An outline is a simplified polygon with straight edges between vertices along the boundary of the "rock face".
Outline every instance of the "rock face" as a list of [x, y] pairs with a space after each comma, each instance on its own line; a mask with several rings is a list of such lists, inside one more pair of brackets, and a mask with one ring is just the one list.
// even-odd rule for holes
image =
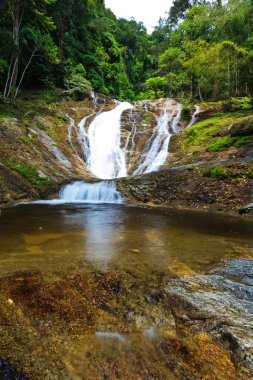
[[252, 378], [253, 372], [253, 321], [252, 317], [253, 313], [253, 260], [237, 259], [228, 262], [225, 267], [212, 270], [203, 275], [192, 276], [188, 276], [178, 279], [171, 279], [168, 284], [166, 290], [168, 297], [168, 303], [172, 310], [177, 322], [178, 327], [183, 331], [190, 330], [191, 332], [202, 331], [206, 332], [227, 346], [231, 352], [234, 362], [240, 366], [242, 362], [249, 374], [248, 378]]
[[253, 116], [246, 118], [242, 121], [233, 123], [229, 128], [228, 132], [232, 137], [241, 136], [247, 136], [253, 134]]
[[[148, 203], [165, 207], [180, 208], [192, 208], [215, 212], [217, 211], [234, 213], [238, 215], [238, 210], [250, 201], [252, 192], [253, 179], [238, 182], [238, 180], [224, 181], [214, 178], [210, 178], [203, 175], [205, 168], [204, 163], [199, 163], [199, 165], [186, 165], [165, 169], [157, 172], [129, 178], [119, 181], [119, 186], [126, 200], [130, 203]], [[247, 166], [239, 165], [232, 169], [236, 174], [247, 170]]]

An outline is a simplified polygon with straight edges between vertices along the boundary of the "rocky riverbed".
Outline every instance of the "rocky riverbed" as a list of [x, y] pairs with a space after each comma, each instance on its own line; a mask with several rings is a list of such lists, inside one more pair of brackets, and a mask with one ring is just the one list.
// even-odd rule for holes
[[1, 246], [0, 269], [0, 345], [1, 351], [0, 374], [19, 379], [111, 379], [165, 379], [196, 380], [200, 379], [221, 380], [249, 380], [252, 376], [252, 310], [253, 306], [252, 293], [253, 270], [252, 221], [242, 219], [176, 211], [172, 212], [119, 205], [110, 206], [102, 205], [69, 206], [23, 205], [2, 210], [0, 242]]

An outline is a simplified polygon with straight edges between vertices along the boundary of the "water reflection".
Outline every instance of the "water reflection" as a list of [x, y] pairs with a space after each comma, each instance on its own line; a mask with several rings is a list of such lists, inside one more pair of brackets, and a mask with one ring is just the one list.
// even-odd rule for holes
[[115, 261], [119, 253], [121, 243], [124, 238], [121, 229], [120, 220], [122, 217], [122, 209], [113, 209], [105, 213], [100, 209], [94, 209], [90, 212], [84, 212], [82, 221], [83, 225], [83, 230], [84, 248], [83, 253], [86, 259], [98, 269], [108, 269], [110, 261], [114, 258]]
[[253, 222], [245, 219], [237, 219], [226, 217], [209, 216], [199, 213], [170, 212], [113, 205], [61, 205], [57, 206], [33, 205], [24, 205], [17, 207], [3, 210], [2, 216], [0, 220], [0, 271], [31, 268], [43, 269], [56, 267], [66, 270], [74, 266], [86, 265], [99, 269], [108, 270], [121, 269], [132, 271], [140, 270], [147, 272], [165, 268], [175, 274], [190, 273], [200, 270], [205, 266], [229, 257], [243, 256], [252, 256], [252, 236]]

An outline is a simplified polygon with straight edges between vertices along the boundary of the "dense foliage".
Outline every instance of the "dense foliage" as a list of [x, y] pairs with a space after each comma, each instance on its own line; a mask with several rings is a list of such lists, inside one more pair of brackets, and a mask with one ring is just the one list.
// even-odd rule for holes
[[0, 87], [4, 98], [15, 98], [21, 88], [38, 87], [65, 87], [70, 95], [79, 96], [88, 92], [93, 89], [106, 95], [112, 95], [121, 99], [126, 98], [133, 99], [138, 91], [140, 84], [146, 81], [148, 68], [152, 61], [149, 51], [149, 38], [143, 24], [133, 21], [117, 20], [111, 11], [105, 8], [104, 0], [0, 0]]
[[153, 54], [156, 58], [157, 66], [153, 73], [153, 81], [161, 82], [160, 90], [165, 94], [187, 97], [191, 99], [197, 98], [201, 100], [222, 100], [229, 101], [231, 97], [242, 96], [247, 96], [253, 99], [253, 0], [226, 0], [223, 5], [221, 0], [210, 1], [184, 0], [174, 0], [168, 19], [161, 20], [152, 35], [153, 43]]
[[80, 98], [92, 90], [121, 99], [140, 99], [164, 96], [182, 96], [190, 99], [209, 100], [227, 100], [237, 96], [247, 96], [253, 99], [253, 0], [229, 0], [222, 4], [221, 0], [210, 1], [200, 0], [174, 0], [167, 18], [160, 20], [152, 35], [148, 35], [143, 24], [132, 20], [117, 19], [111, 11], [106, 8], [103, 0], [0, 0], [0, 88], [4, 99], [14, 99], [24, 88], [64, 88], [69, 96]]

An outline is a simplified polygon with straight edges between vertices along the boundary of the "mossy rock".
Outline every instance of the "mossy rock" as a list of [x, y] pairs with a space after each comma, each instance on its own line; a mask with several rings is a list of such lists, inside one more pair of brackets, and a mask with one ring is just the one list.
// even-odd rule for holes
[[253, 118], [252, 116], [234, 123], [229, 127], [228, 132], [232, 137], [241, 136], [247, 136], [253, 134]]

